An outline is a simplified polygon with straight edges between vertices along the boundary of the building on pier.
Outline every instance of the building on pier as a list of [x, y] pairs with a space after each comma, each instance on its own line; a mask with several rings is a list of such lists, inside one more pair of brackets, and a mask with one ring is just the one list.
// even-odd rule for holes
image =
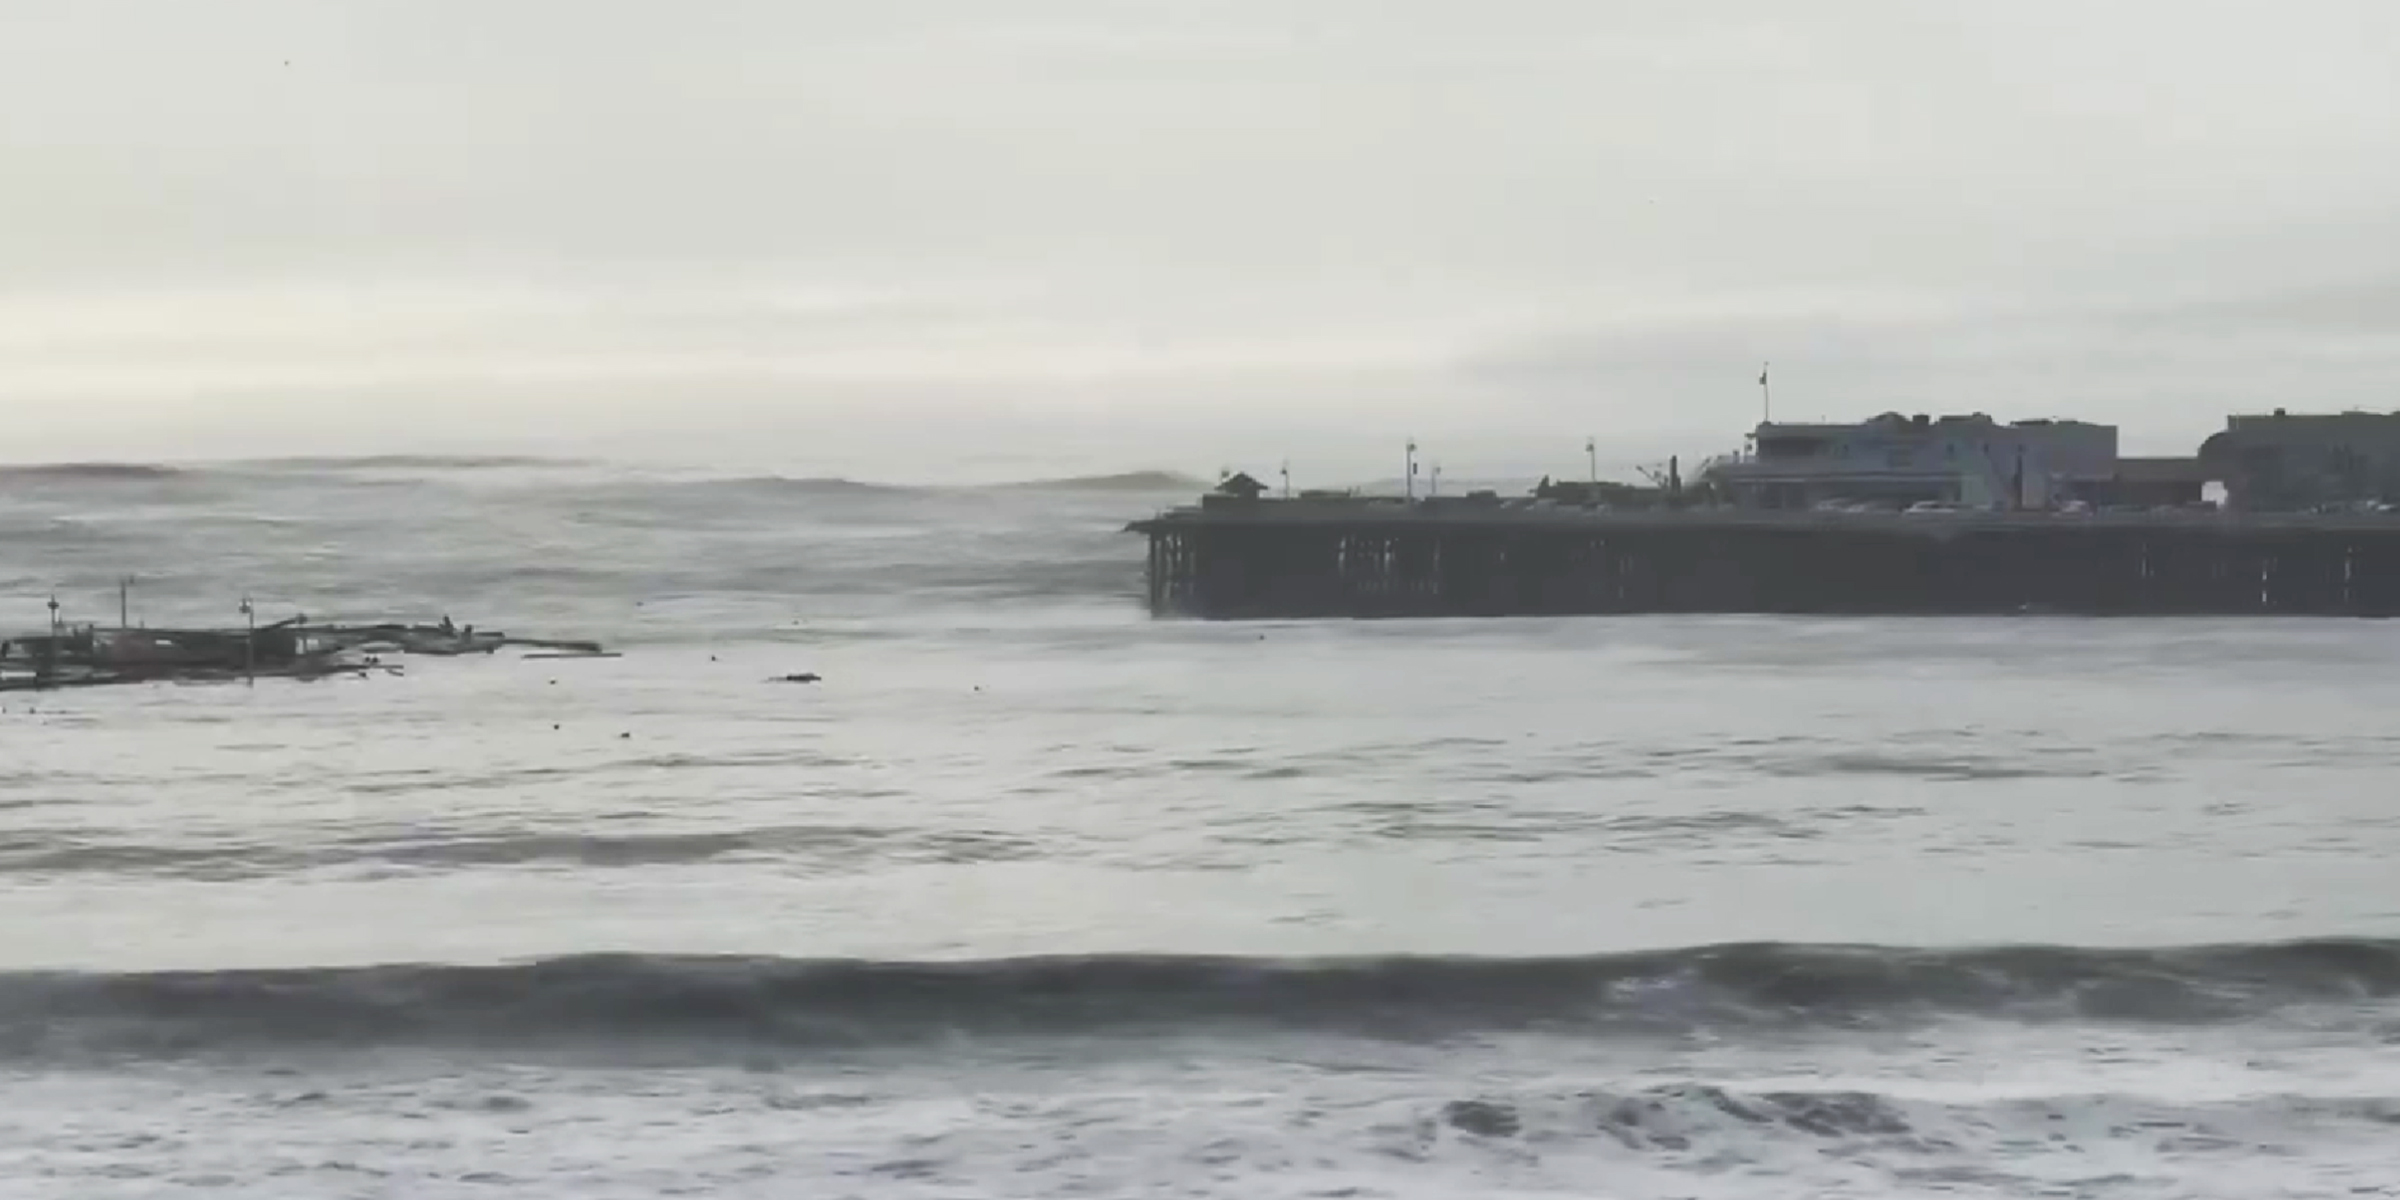
[[1934, 416], [1888, 413], [1857, 423], [1760, 423], [1742, 453], [1705, 464], [1699, 483], [1737, 508], [1799, 509], [1838, 504], [1863, 504], [1897, 508], [1927, 501], [2000, 509], [2046, 508], [2093, 490], [2116, 476], [2118, 435], [2116, 426], [2047, 419], [2001, 423], [1984, 414]]
[[2298, 415], [2278, 408], [2269, 414], [2229, 416], [2225, 429], [2202, 444], [2198, 459], [2211, 478], [2225, 484], [2227, 507], [2259, 512], [2299, 511], [2400, 500], [2400, 413], [2352, 412]]
[[1269, 492], [1267, 486], [1245, 472], [1234, 472], [1226, 476], [1204, 499], [1204, 503], [1249, 502], [1256, 501]]

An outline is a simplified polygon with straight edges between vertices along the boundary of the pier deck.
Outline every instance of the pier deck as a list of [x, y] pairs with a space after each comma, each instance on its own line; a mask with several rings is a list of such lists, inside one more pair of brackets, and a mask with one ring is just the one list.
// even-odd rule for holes
[[1224, 619], [1650, 613], [1940, 614], [1965, 613], [2400, 615], [2400, 516], [2267, 514], [1850, 513], [1711, 510], [1613, 511], [1466, 501], [1300, 501], [1212, 497], [1202, 506], [1175, 509], [1127, 526], [1149, 539], [1148, 598], [1153, 613]]

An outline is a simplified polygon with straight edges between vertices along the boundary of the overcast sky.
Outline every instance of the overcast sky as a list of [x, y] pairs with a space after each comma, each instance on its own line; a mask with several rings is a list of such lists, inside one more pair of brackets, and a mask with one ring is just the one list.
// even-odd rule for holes
[[2385, 0], [1978, 0], [874, 0], [455, 0], [0, 0], [0, 459], [478, 450], [731, 457], [876, 477], [923, 476], [966, 463], [1098, 469], [1296, 462], [1356, 475], [1411, 433], [1458, 472], [1580, 466], [1586, 434], [1617, 459], [1728, 449], [1759, 413], [1758, 364], [1771, 358], [1780, 415], [1846, 417], [1888, 408], [2119, 420], [2130, 450], [2185, 450], [2233, 409], [2400, 407], [2400, 6]]

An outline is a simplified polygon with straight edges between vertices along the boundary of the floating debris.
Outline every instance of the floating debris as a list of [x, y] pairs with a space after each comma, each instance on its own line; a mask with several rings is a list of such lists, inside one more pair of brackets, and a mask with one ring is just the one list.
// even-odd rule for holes
[[263, 678], [313, 679], [402, 673], [402, 667], [383, 661], [389, 655], [455, 656], [494, 653], [506, 647], [526, 647], [553, 658], [614, 657], [595, 642], [524, 638], [452, 624], [447, 617], [437, 624], [311, 625], [303, 615], [242, 629], [165, 629], [54, 625], [50, 633], [0, 640], [0, 691], [35, 690], [161, 681], [210, 682]]

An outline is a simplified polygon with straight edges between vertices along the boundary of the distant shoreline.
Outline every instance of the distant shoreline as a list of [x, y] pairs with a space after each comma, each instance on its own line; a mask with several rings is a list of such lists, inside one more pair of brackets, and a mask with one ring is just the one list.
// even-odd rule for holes
[[1211, 484], [1200, 476], [1155, 469], [968, 483], [887, 481], [823, 475], [715, 474], [695, 466], [673, 467], [587, 459], [497, 455], [368, 455], [173, 461], [87, 461], [0, 463], [0, 484], [18, 481], [113, 483], [162, 482], [211, 476], [325, 474], [378, 471], [417, 471], [436, 474], [500, 470], [621, 470], [633, 475], [654, 474], [710, 481], [773, 481], [853, 486], [865, 490], [988, 490], [1102, 492], [1204, 492]]

